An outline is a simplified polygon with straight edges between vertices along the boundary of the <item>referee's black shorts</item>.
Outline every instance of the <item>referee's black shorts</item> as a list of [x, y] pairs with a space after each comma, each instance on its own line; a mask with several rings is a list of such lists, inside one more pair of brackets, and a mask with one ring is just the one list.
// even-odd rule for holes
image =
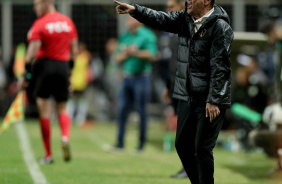
[[56, 101], [57, 102], [63, 102], [67, 101], [69, 94], [69, 81], [70, 71], [69, 64], [68, 62], [51, 60], [52, 59], [41, 59], [37, 61], [34, 64], [32, 71], [32, 76], [34, 84], [34, 96], [46, 99], [50, 98], [52, 95]]

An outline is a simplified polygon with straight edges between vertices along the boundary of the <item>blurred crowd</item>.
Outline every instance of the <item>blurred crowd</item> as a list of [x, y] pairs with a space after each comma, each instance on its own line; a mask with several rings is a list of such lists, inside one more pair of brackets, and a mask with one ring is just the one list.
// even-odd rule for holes
[[[89, 51], [86, 44], [80, 42], [80, 56], [78, 60], [83, 60], [83, 55], [87, 58], [87, 62], [82, 66], [81, 61], [76, 63], [72, 73], [71, 82], [74, 87], [71, 92], [71, 97], [69, 101], [69, 111], [74, 119], [79, 124], [83, 123], [88, 119], [101, 119], [114, 120], [116, 117], [116, 107], [118, 94], [123, 76], [122, 65], [117, 63], [114, 56], [118, 42], [118, 38], [109, 38], [104, 47], [105, 53], [105, 57], [101, 58], [97, 52]], [[234, 77], [232, 99], [233, 103], [238, 103], [246, 106], [252, 110], [262, 114], [265, 108], [269, 105], [279, 101], [280, 95], [278, 69], [279, 53], [277, 50], [282, 45], [280, 44], [281, 34], [278, 26], [274, 21], [269, 21], [261, 27], [260, 31], [267, 36], [267, 43], [265, 48], [254, 53], [241, 53], [231, 62], [236, 62], [236, 68], [232, 68]], [[167, 78], [171, 72], [168, 67], [170, 59], [174, 51], [170, 45], [171, 35], [163, 32], [154, 31], [158, 39], [157, 45], [158, 51], [155, 62], [153, 62], [151, 103], [158, 104], [164, 108], [165, 106], [162, 101], [162, 93], [166, 85]], [[16, 83], [16, 79], [13, 70], [17, 46], [15, 46], [9, 63], [0, 62], [0, 102], [1, 100], [0, 116], [4, 116], [17, 92]], [[234, 128], [252, 129], [252, 125], [241, 122], [248, 121], [238, 117], [227, 118], [225, 128]], [[37, 116], [36, 108], [32, 96], [29, 96], [29, 104], [26, 111], [26, 117], [32, 117]], [[80, 77], [82, 72], [84, 77]], [[88, 108], [90, 104], [92, 108]], [[163, 115], [162, 113], [157, 115]]]
[[[281, 111], [281, 62], [282, 56], [281, 52], [282, 44], [281, 40], [282, 36], [278, 24], [272, 20], [262, 25], [259, 31], [266, 36], [267, 42], [264, 48], [251, 53], [247, 52], [243, 52], [235, 57], [233, 70], [232, 99], [233, 107], [227, 115], [225, 120], [224, 129], [229, 129], [236, 130], [242, 148], [250, 149], [254, 146], [261, 146], [267, 150], [264, 145], [257, 142], [258, 133], [249, 133], [255, 130], [263, 130], [276, 131], [280, 129], [282, 122]], [[115, 121], [117, 118], [117, 112], [118, 96], [121, 89], [124, 74], [121, 63], [116, 62], [115, 55], [117, 51], [118, 42], [118, 38], [109, 38], [104, 47], [105, 53], [105, 57], [101, 58], [99, 53], [93, 51], [89, 51], [85, 43], [79, 43], [79, 54], [73, 68], [70, 80], [71, 84], [70, 92], [71, 96], [68, 102], [68, 111], [73, 122], [80, 126], [91, 120], [104, 120]], [[174, 52], [174, 48], [170, 47], [171, 35], [153, 30], [158, 39], [156, 45], [158, 49], [156, 57], [152, 63], [152, 86], [150, 104], [157, 104], [159, 108], [153, 111], [160, 117], [165, 118], [163, 112], [171, 113], [165, 110], [167, 105], [162, 102], [162, 93], [166, 86], [166, 82], [170, 72], [169, 63]], [[17, 93], [16, 78], [13, 70], [17, 46], [15, 46], [8, 65], [0, 60], [0, 116], [3, 118]], [[28, 97], [26, 111], [26, 117], [38, 117], [38, 112], [33, 97], [29, 93], [32, 89], [32, 85], [27, 89]], [[277, 149], [281, 147], [281, 140], [270, 155], [277, 157]], [[169, 120], [168, 123], [175, 123], [175, 120]], [[246, 115], [246, 110], [239, 107], [246, 107], [248, 111]], [[261, 118], [255, 119], [256, 114]], [[150, 111], [148, 115], [153, 115]], [[239, 105], [235, 107], [234, 104]]]
[[245, 52], [237, 56], [236, 61], [238, 65], [234, 72], [235, 76], [235, 82], [233, 83], [232, 102], [231, 113], [227, 116], [227, 120], [231, 122], [233, 127], [236, 131], [237, 140], [239, 140], [238, 149], [242, 148], [248, 151], [255, 149], [259, 147], [269, 156], [277, 159], [278, 162], [276, 167], [271, 172], [279, 170], [280, 172], [282, 169], [282, 165], [281, 160], [282, 156], [281, 152], [282, 144], [282, 134], [281, 127], [282, 123], [281, 92], [281, 37], [282, 39], [281, 31], [277, 22], [273, 21], [263, 23], [259, 31], [265, 35], [267, 39], [267, 42], [264, 48], [251, 53]]

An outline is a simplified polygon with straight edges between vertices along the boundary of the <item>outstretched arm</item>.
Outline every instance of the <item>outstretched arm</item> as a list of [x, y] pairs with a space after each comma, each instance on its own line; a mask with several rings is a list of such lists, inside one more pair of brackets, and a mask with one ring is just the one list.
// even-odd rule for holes
[[134, 6], [124, 3], [119, 2], [115, 0], [114, 2], [118, 5], [116, 9], [119, 14], [129, 14], [140, 22], [145, 24], [146, 25], [156, 29], [173, 33], [178, 33], [180, 29], [181, 21], [180, 19], [184, 16], [180, 16], [184, 13], [184, 9], [183, 11], [169, 12], [156, 11], [149, 8], [143, 7], [136, 4], [134, 4]]

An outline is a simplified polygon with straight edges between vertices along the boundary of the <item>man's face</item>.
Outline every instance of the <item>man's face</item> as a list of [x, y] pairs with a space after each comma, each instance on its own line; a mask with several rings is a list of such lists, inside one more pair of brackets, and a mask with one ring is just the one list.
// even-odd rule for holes
[[44, 15], [46, 11], [47, 7], [47, 1], [39, 0], [34, 0], [34, 10], [38, 18], [39, 17], [40, 17]]
[[177, 1], [175, 0], [168, 0], [167, 3], [167, 11], [179, 11], [183, 9], [184, 9], [184, 6], [183, 8], [181, 3], [177, 3]]
[[196, 18], [200, 18], [200, 17], [204, 16], [205, 12], [203, 11], [205, 11], [204, 7], [205, 9], [205, 3], [207, 3], [207, 0], [187, 0], [187, 13]]

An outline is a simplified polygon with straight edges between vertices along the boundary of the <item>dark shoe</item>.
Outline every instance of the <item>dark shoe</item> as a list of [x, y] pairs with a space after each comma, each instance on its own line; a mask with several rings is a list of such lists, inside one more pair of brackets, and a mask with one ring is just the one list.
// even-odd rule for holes
[[142, 148], [138, 148], [134, 150], [135, 155], [136, 154], [140, 154], [144, 152], [144, 149]]
[[116, 152], [121, 152], [125, 149], [121, 146], [116, 146], [118, 145], [114, 146], [111, 146], [109, 151]]
[[138, 146], [136, 149], [136, 153], [142, 153], [144, 150], [144, 146], [142, 145], [143, 146]]
[[71, 155], [70, 146], [68, 142], [64, 141], [62, 141], [62, 145], [63, 155], [64, 161], [68, 162], [69, 161], [71, 160]]
[[173, 178], [187, 178], [188, 177], [186, 171], [183, 169], [176, 174], [171, 176]]
[[50, 157], [43, 157], [39, 159], [39, 163], [43, 165], [48, 164], [52, 164], [54, 162], [52, 156], [48, 156]]

